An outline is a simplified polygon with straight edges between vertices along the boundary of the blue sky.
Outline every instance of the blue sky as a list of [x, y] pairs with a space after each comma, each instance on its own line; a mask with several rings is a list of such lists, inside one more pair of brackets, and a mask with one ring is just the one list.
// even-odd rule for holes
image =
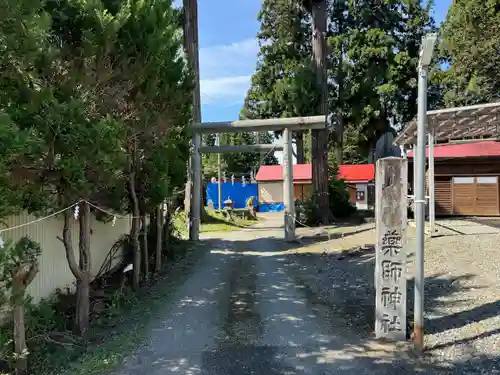
[[[259, 26], [257, 17], [261, 4], [261, 0], [198, 0], [199, 24], [200, 59], [202, 117], [203, 121], [220, 121], [237, 119], [247, 91], [250, 85], [250, 79], [255, 69], [258, 48], [256, 36]], [[436, 0], [434, 15], [437, 22], [443, 21], [453, 0]]]

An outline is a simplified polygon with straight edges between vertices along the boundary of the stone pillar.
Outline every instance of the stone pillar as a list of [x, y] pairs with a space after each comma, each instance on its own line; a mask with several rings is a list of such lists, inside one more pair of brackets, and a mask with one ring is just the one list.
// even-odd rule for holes
[[377, 338], [381, 338], [398, 341], [406, 341], [406, 301], [407, 297], [406, 280], [407, 214], [407, 160], [396, 157], [390, 157], [377, 160], [376, 167], [376, 260], [375, 271], [376, 299], [375, 303], [376, 309], [375, 333]]

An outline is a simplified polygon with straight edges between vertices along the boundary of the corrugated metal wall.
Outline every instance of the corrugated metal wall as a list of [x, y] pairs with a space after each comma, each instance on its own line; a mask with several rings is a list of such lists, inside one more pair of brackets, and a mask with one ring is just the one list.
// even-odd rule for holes
[[[40, 271], [28, 289], [35, 302], [52, 294], [57, 288], [74, 287], [74, 278], [67, 264], [63, 243], [56, 237], [62, 237], [63, 219], [58, 216], [26, 226], [4, 232], [0, 234], [3, 239], [16, 241], [25, 235], [41, 244], [42, 252], [40, 259]], [[117, 219], [113, 227], [111, 223], [105, 224], [92, 218], [91, 225], [91, 250], [92, 276], [96, 275], [114, 243], [124, 234], [129, 233], [131, 221], [129, 218]], [[35, 220], [34, 216], [25, 214], [17, 216], [10, 217], [3, 222], [10, 228]], [[79, 230], [78, 221], [73, 218], [72, 237], [76, 258], [78, 262], [78, 242]]]
[[[222, 189], [221, 193], [222, 197], [222, 203], [229, 198], [233, 201], [233, 208], [245, 208], [247, 199], [253, 196], [255, 197], [254, 202], [254, 206], [258, 205], [257, 199], [258, 193], [258, 185], [254, 183], [248, 183], [244, 185], [240, 182], [227, 182], [222, 184]], [[207, 206], [210, 199], [213, 203], [215, 209], [219, 209], [218, 204], [218, 183], [208, 183], [206, 186], [206, 204]]]
[[283, 185], [282, 181], [273, 181], [269, 182], [258, 182], [259, 196], [259, 203], [261, 204], [278, 203], [282, 203], [284, 198], [283, 197]]

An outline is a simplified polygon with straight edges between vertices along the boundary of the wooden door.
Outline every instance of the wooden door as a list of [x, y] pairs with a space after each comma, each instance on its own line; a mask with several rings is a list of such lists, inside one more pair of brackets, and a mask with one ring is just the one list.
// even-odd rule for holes
[[492, 216], [500, 214], [499, 203], [499, 197], [498, 176], [469, 176], [467, 177], [453, 177], [453, 213], [457, 215], [465, 215]]
[[476, 176], [475, 203], [475, 214], [485, 216], [493, 216], [499, 214], [499, 206], [498, 201], [499, 197], [498, 186], [498, 176]]
[[311, 199], [313, 195], [313, 188], [312, 184], [304, 184], [302, 185], [302, 189], [303, 199], [306, 200]]
[[301, 184], [295, 184], [293, 185], [294, 189], [294, 201], [300, 200], [301, 202], [303, 199], [303, 185]]
[[474, 176], [468, 176], [466, 177], [453, 177], [453, 213], [457, 215], [475, 215], [475, 203], [476, 199], [475, 192], [476, 188]]

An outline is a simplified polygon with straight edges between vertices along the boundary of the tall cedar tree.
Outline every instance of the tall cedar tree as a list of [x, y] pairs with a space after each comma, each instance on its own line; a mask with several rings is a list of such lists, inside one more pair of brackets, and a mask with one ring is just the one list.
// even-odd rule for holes
[[443, 91], [443, 105], [450, 106], [470, 105], [478, 103], [495, 101], [500, 98], [500, 55], [499, 51], [500, 35], [498, 28], [500, 21], [500, 0], [461, 0], [453, 3], [448, 12], [446, 20], [443, 26], [441, 35], [442, 39], [441, 50], [449, 69], [441, 75], [441, 87]]
[[[318, 97], [311, 65], [311, 17], [297, 1], [287, 1], [264, 0], [258, 18], [261, 24], [257, 37], [260, 48], [256, 70], [252, 78], [251, 87], [247, 94], [242, 112], [246, 116], [250, 118], [272, 118], [314, 115], [317, 110]], [[303, 133], [296, 133], [294, 137], [297, 147], [297, 163], [303, 163], [305, 159]]]
[[[384, 1], [374, 0], [342, 0], [329, 3], [328, 58], [328, 75], [330, 112], [335, 125], [343, 128], [343, 144], [334, 134], [330, 135], [330, 161], [339, 160], [338, 149], [342, 150], [344, 163], [367, 162], [371, 151], [379, 135], [392, 127], [401, 126], [415, 116], [417, 89], [416, 71], [421, 40], [424, 33], [434, 29], [434, 23], [429, 14], [433, 3], [422, 4], [417, 0]], [[305, 10], [293, 2], [265, 0], [259, 15], [261, 26], [258, 36], [261, 48], [256, 71], [252, 78], [252, 85], [247, 95], [243, 109], [257, 118], [262, 118], [316, 114], [319, 92], [310, 69], [311, 43], [310, 17]]]
[[384, 1], [366, 0], [360, 1], [346, 0], [332, 3], [330, 10], [330, 70], [329, 74], [332, 85], [330, 102], [331, 112], [337, 114], [334, 118], [343, 120], [345, 140], [343, 150], [345, 162], [366, 162], [377, 138], [381, 133], [402, 125], [413, 118], [416, 113], [417, 81], [416, 72], [422, 35], [434, 28], [434, 23], [429, 14], [433, 3], [421, 5], [419, 0]]

